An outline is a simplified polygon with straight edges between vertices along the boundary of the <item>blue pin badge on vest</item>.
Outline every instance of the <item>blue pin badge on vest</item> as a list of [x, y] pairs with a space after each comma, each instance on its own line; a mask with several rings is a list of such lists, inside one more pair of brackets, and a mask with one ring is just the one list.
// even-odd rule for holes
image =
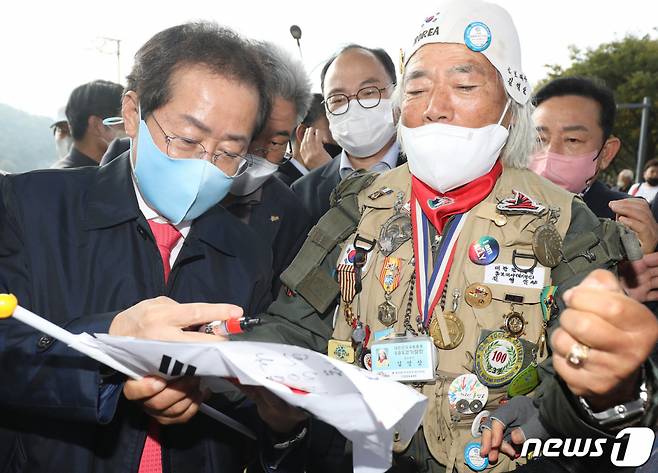
[[464, 450], [464, 460], [471, 470], [476, 471], [482, 471], [486, 469], [489, 465], [489, 461], [487, 457], [480, 457], [480, 451], [481, 447], [480, 443], [475, 442], [471, 442], [467, 444]]
[[469, 248], [469, 257], [472, 262], [479, 265], [488, 265], [495, 261], [498, 256], [500, 249], [499, 244], [496, 239], [490, 236], [483, 236], [472, 242]]

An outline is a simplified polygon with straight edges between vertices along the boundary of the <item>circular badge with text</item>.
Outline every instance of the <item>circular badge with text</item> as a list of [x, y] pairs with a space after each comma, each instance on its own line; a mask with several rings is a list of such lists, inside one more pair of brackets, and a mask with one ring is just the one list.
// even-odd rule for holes
[[496, 239], [490, 236], [483, 236], [472, 242], [469, 248], [469, 257], [472, 262], [479, 265], [488, 265], [495, 261], [499, 254], [500, 249], [499, 244]]
[[476, 21], [469, 24], [464, 31], [464, 41], [466, 46], [473, 51], [478, 52], [486, 50], [491, 45], [492, 35], [490, 29], [484, 22]]
[[478, 379], [486, 386], [494, 388], [503, 386], [511, 381], [521, 369], [523, 364], [524, 352], [523, 346], [519, 339], [510, 336], [504, 331], [494, 331], [487, 336], [476, 348], [475, 360], [475, 369]]
[[472, 442], [467, 444], [464, 450], [464, 460], [467, 465], [474, 471], [483, 471], [489, 465], [489, 461], [487, 457], [481, 457], [480, 452], [481, 447], [480, 443]]

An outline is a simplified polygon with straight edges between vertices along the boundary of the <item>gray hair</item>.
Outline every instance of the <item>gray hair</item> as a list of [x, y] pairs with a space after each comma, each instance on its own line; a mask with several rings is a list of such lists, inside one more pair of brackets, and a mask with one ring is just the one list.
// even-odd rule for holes
[[[505, 88], [506, 98], [511, 101], [509, 110], [511, 110], [512, 116], [510, 121], [509, 134], [507, 141], [501, 152], [503, 163], [508, 167], [523, 169], [527, 168], [530, 162], [531, 155], [536, 145], [538, 135], [532, 120], [532, 114], [535, 108], [529, 100], [525, 105], [518, 104], [508, 93]], [[394, 108], [400, 109], [403, 99], [404, 91], [405, 75], [395, 88], [392, 98]], [[498, 72], [499, 83], [502, 88], [503, 86], [502, 78]], [[398, 128], [401, 123], [398, 119]]]
[[312, 101], [311, 86], [311, 81], [301, 61], [294, 58], [286, 51], [272, 43], [264, 41], [256, 41], [255, 46], [261, 59], [261, 64], [266, 74], [266, 85], [271, 102], [278, 96], [294, 104], [297, 118], [296, 124], [301, 123], [307, 113]]
[[532, 114], [535, 107], [528, 101], [524, 106], [510, 98], [506, 92], [507, 97], [511, 100], [510, 108], [512, 112], [509, 130], [509, 135], [506, 143], [501, 152], [502, 159], [504, 164], [509, 167], [523, 169], [527, 168], [530, 162], [531, 155], [536, 145], [538, 135], [532, 119]]

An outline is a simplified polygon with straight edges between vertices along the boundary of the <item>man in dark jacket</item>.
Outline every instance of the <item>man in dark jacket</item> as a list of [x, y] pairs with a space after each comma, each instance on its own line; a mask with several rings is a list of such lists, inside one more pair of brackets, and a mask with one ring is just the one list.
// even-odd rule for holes
[[292, 158], [280, 166], [274, 175], [290, 186], [297, 180], [311, 171], [331, 161], [333, 157], [339, 155], [342, 150], [335, 142], [330, 132], [322, 95], [317, 93], [313, 97], [309, 110], [303, 120], [296, 128], [291, 136], [291, 141]]
[[254, 139], [249, 147], [250, 166], [245, 173], [234, 180], [229, 194], [223, 203], [230, 212], [252, 228], [263, 240], [263, 245], [272, 250], [273, 264], [272, 294], [275, 298], [280, 287], [279, 275], [290, 264], [306, 237], [309, 227], [309, 217], [303, 206], [287, 185], [274, 176], [281, 163], [290, 158], [286, 151], [291, 135], [306, 114], [311, 101], [310, 82], [302, 64], [276, 45], [265, 42], [255, 44], [262, 65], [267, 70], [266, 85], [272, 105], [271, 111], [262, 131]]
[[[0, 182], [0, 292], [14, 292], [20, 304], [74, 333], [85, 332], [164, 340], [217, 341], [216, 337], [185, 329], [262, 309], [270, 299], [271, 257], [256, 234], [216, 203], [225, 196], [234, 177], [245, 170], [247, 145], [263, 126], [269, 107], [262, 71], [252, 47], [234, 33], [206, 22], [177, 26], [158, 33], [137, 52], [121, 107], [125, 128], [135, 148], [106, 166], [66, 171], [50, 170], [3, 177]], [[42, 335], [12, 319], [0, 323], [0, 363], [4, 376], [0, 388], [0, 470], [26, 472], [242, 472], [249, 463], [279, 462], [281, 450], [272, 450], [273, 443], [299, 437], [300, 412], [287, 406], [274, 410], [258, 398], [258, 408], [244, 401], [237, 404], [202, 390], [198, 378], [186, 376], [167, 382], [155, 377], [129, 381], [46, 335]], [[246, 423], [260, 435], [256, 444], [203, 415], [194, 416], [203, 400]], [[287, 471], [304, 456], [289, 453], [277, 467]]]
[[67, 103], [65, 111], [69, 128], [73, 139], [73, 145], [68, 155], [55, 163], [52, 168], [73, 168], [87, 166], [97, 166], [111, 141], [115, 139], [122, 130], [120, 125], [110, 126], [103, 124], [103, 120], [120, 114], [123, 88], [120, 84], [102, 80], [98, 80], [78, 86], [73, 90]]

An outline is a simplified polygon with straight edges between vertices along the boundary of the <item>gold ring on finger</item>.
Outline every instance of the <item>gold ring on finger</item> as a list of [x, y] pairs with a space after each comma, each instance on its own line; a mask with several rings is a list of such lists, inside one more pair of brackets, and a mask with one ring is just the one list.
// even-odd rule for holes
[[569, 363], [574, 366], [578, 367], [582, 366], [587, 359], [589, 355], [590, 347], [580, 343], [576, 342], [572, 345], [566, 358]]

